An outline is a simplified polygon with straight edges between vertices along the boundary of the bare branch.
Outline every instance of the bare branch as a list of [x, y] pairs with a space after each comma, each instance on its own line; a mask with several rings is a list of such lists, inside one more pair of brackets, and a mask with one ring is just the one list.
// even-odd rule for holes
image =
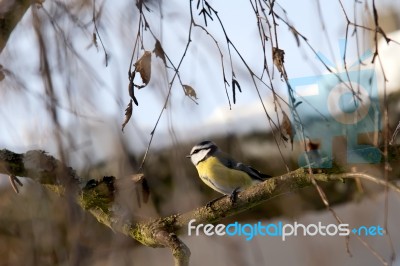
[[[156, 218], [145, 221], [131, 221], [123, 220], [111, 211], [111, 207], [114, 202], [114, 193], [118, 193], [118, 188], [122, 183], [126, 184], [123, 179], [116, 180], [115, 178], [105, 177], [99, 182], [91, 180], [87, 182], [85, 187], [81, 190], [76, 185], [73, 189], [80, 194], [76, 197], [76, 202], [84, 209], [94, 215], [99, 222], [140, 242], [144, 245], [152, 247], [166, 247], [171, 249], [177, 265], [188, 265], [190, 253], [188, 247], [176, 236], [183, 233], [189, 222], [195, 218], [194, 224], [205, 223], [214, 223], [226, 217], [236, 215], [277, 196], [283, 195], [311, 185], [316, 181], [323, 182], [341, 181], [345, 178], [358, 178], [376, 183], [383, 186], [387, 184], [389, 188], [400, 194], [400, 187], [364, 173], [345, 173], [327, 174], [323, 173], [313, 174], [313, 178], [307, 173], [307, 169], [300, 168], [289, 173], [269, 179], [238, 194], [234, 205], [227, 196], [217, 200], [210, 206], [205, 206], [183, 214], [176, 214], [162, 218]], [[58, 160], [42, 151], [29, 151], [24, 154], [18, 154], [2, 149], [0, 153], [0, 173], [23, 176], [33, 179], [61, 195], [69, 193], [65, 184], [65, 177], [73, 184], [79, 184], [80, 180], [72, 169], [61, 164]], [[363, 242], [368, 248], [372, 249], [367, 243]], [[379, 260], [384, 260], [378, 255]]]

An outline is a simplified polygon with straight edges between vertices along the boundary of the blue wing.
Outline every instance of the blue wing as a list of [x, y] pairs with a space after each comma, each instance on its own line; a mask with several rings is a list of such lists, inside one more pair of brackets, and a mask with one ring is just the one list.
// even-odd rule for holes
[[227, 154], [222, 152], [217, 152], [219, 153], [217, 157], [222, 164], [229, 168], [245, 172], [246, 173], [251, 177], [256, 180], [263, 181], [272, 176], [261, 173], [257, 170], [240, 162], [238, 162], [233, 159], [228, 155]]

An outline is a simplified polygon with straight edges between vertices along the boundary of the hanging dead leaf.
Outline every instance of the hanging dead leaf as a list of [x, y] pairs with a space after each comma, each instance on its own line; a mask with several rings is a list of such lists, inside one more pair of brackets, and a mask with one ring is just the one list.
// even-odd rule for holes
[[285, 53], [284, 50], [275, 47], [274, 46], [272, 50], [273, 54], [273, 61], [278, 70], [281, 74], [281, 77], [287, 78], [286, 75], [284, 67], [284, 57]]
[[166, 62], [165, 53], [161, 45], [161, 44], [157, 38], [156, 40], [155, 47], [153, 51], [155, 53], [156, 57], [160, 57], [164, 63], [165, 67], [166, 66]]
[[238, 88], [239, 92], [242, 92], [241, 89], [240, 85], [236, 79], [234, 79], [232, 80], [232, 84], [233, 100], [234, 105], [236, 102], [236, 87]]
[[[145, 203], [147, 203], [150, 195], [150, 189], [147, 181], [143, 174], [136, 174], [132, 176], [132, 180], [137, 184], [136, 189], [137, 200], [140, 207], [140, 193], [142, 196], [144, 204]], [[141, 189], [141, 194], [139, 190], [139, 189]]]
[[198, 99], [196, 93], [196, 92], [191, 86], [187, 85], [183, 85], [183, 88], [186, 96], [187, 95], [189, 97], [193, 98], [197, 100]]
[[282, 129], [282, 136], [287, 142], [287, 137], [291, 139], [290, 140], [292, 148], [293, 150], [293, 145], [294, 133], [292, 125], [290, 120], [286, 113], [283, 110], [282, 113], [282, 117], [283, 115], [281, 127]]
[[149, 83], [151, 76], [151, 52], [149, 51], [145, 51], [141, 58], [139, 58], [137, 62], [134, 64], [135, 68], [135, 71], [139, 72], [143, 82], [143, 85], [138, 85], [134, 84], [135, 86], [136, 87], [140, 89], [141, 88], [145, 87]]
[[131, 99], [126, 109], [125, 110], [125, 119], [122, 125], [122, 132], [123, 132], [126, 125], [129, 121], [132, 115], [132, 109], [133, 111], [132, 104], [132, 99]]

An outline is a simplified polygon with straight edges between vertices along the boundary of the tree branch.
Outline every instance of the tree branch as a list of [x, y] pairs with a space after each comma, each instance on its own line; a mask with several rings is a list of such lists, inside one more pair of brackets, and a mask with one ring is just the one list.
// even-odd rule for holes
[[34, 2], [39, 2], [41, 1], [23, 0], [16, 0], [14, 1], [8, 1], [2, 5], [10, 5], [6, 7], [2, 6], [7, 10], [0, 10], [5, 13], [0, 13], [0, 54], [5, 46], [10, 36], [14, 29], [28, 9]]
[[[47, 188], [57, 192], [58, 194], [68, 196], [68, 188], [74, 188], [73, 192], [77, 192], [76, 201], [82, 208], [90, 212], [98, 221], [114, 230], [132, 238], [149, 247], [165, 247], [170, 249], [175, 259], [175, 265], [189, 265], [190, 249], [176, 236], [181, 234], [191, 220], [197, 220], [192, 224], [207, 223], [215, 223], [225, 217], [236, 215], [274, 197], [292, 192], [304, 187], [312, 186], [312, 180], [306, 169], [301, 168], [286, 174], [269, 179], [238, 194], [236, 200], [233, 205], [228, 197], [224, 197], [214, 202], [210, 207], [204, 206], [183, 214], [175, 214], [167, 217], [151, 219], [147, 221], [136, 221], [124, 220], [113, 213], [110, 208], [114, 203], [114, 195], [122, 185], [126, 186], [126, 179], [116, 179], [112, 177], [104, 177], [102, 181], [89, 180], [83, 189], [78, 188], [81, 180], [70, 167], [66, 167], [58, 160], [42, 151], [33, 150], [19, 155], [3, 148], [0, 152], [0, 173], [10, 175], [28, 177], [42, 184]], [[340, 181], [346, 178], [359, 178], [374, 182], [380, 185], [386, 185], [400, 194], [400, 188], [394, 184], [386, 182], [364, 173], [341, 173], [333, 174], [319, 173], [313, 175], [314, 180], [323, 182]]]

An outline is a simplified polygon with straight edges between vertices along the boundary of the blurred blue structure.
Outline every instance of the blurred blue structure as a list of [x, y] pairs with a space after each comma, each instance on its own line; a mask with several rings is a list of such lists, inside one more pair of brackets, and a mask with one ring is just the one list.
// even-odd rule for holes
[[[293, 92], [295, 110], [303, 125], [304, 137], [319, 143], [318, 147], [302, 153], [298, 160], [300, 166], [307, 166], [306, 153], [312, 168], [332, 168], [332, 149], [335, 145], [334, 137], [345, 136], [347, 140], [346, 162], [350, 164], [363, 163], [379, 163], [381, 159], [381, 153], [375, 146], [358, 144], [358, 138], [360, 134], [379, 132], [381, 128], [381, 123], [378, 92], [375, 73], [374, 69], [356, 69], [322, 75], [290, 79], [289, 83]], [[317, 56], [328, 66], [333, 66], [322, 54]], [[297, 132], [295, 139], [299, 140], [303, 136]], [[366, 52], [361, 58], [365, 59], [370, 52]], [[360, 60], [350, 68], [354, 69]]]

